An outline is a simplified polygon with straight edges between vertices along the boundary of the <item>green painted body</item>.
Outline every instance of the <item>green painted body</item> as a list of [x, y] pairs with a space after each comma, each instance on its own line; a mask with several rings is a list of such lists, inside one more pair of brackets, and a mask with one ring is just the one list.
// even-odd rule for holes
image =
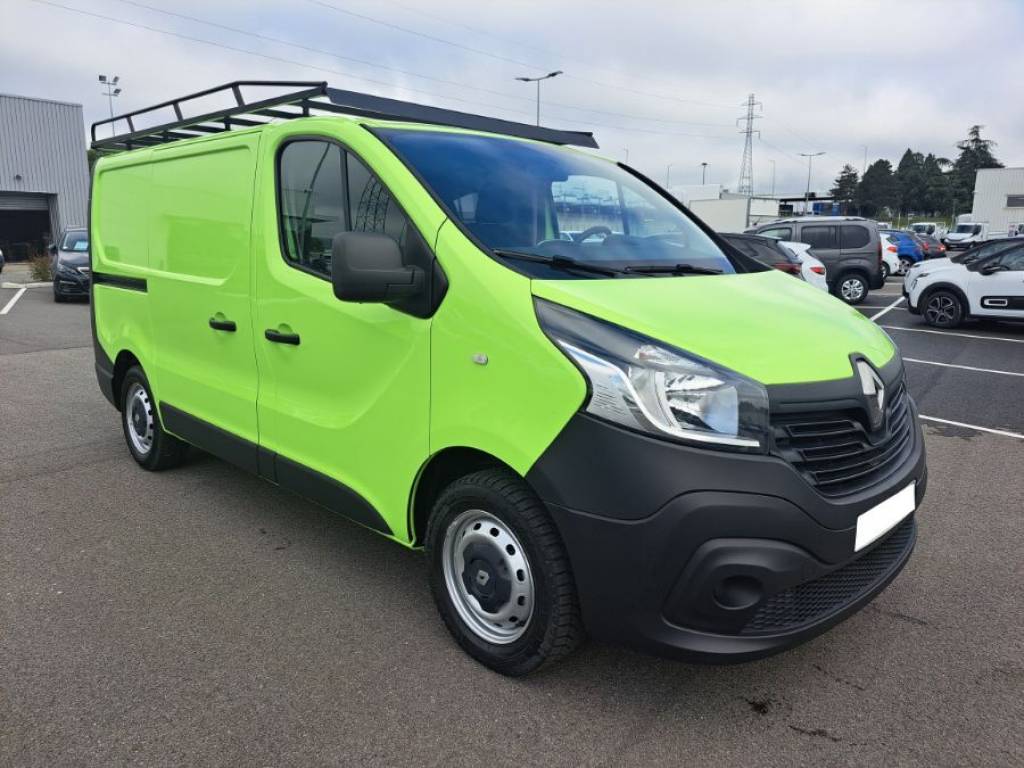
[[[356, 119], [329, 117], [297, 120], [103, 158], [96, 166], [92, 203], [93, 268], [95, 272], [147, 279], [145, 294], [98, 282], [93, 289], [97, 342], [112, 360], [127, 351], [141, 361], [159, 403], [166, 403], [341, 482], [373, 504], [400, 543], [413, 544], [412, 501], [418, 478], [433, 457], [448, 448], [470, 448], [486, 453], [524, 475], [585, 401], [587, 389], [581, 374], [541, 331], [533, 308], [534, 295], [561, 303], [689, 350], [767, 384], [850, 377], [849, 353], [860, 352], [880, 367], [895, 353], [887, 336], [853, 309], [791, 277], [774, 272], [740, 275], [637, 279], [533, 281], [492, 259], [463, 233], [400, 160]], [[339, 302], [328, 281], [290, 266], [281, 255], [274, 166], [282, 142], [295, 137], [328, 137], [341, 143], [379, 176], [437, 256], [450, 287], [432, 318], [417, 318], [383, 305]], [[268, 343], [262, 335], [267, 328], [301, 334], [300, 347]], [[236, 333], [213, 333], [210, 318], [234, 320]]]

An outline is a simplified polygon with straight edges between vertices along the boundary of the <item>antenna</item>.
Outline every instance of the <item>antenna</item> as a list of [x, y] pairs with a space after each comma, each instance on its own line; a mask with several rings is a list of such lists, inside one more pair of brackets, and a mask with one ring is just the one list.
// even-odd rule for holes
[[749, 197], [753, 196], [753, 190], [752, 169], [753, 165], [752, 150], [752, 139], [755, 132], [760, 138], [760, 131], [753, 129], [754, 120], [760, 118], [760, 114], [755, 114], [755, 107], [759, 113], [764, 105], [760, 102], [755, 100], [755, 94], [750, 94], [743, 106], [747, 107], [747, 111], [745, 116], [737, 118], [737, 126], [742, 120], [745, 126], [739, 131], [746, 136], [741, 166], [738, 193]]

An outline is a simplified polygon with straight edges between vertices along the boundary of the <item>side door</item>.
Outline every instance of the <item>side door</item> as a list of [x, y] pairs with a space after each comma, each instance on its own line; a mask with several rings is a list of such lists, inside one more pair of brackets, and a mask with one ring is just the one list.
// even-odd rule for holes
[[1024, 318], [1024, 247], [1019, 247], [1002, 253], [985, 261], [980, 269], [968, 271], [968, 296], [972, 314], [994, 317]]
[[257, 355], [261, 386], [259, 402], [261, 473], [301, 494], [381, 532], [407, 539], [407, 504], [416, 474], [428, 456], [430, 384], [429, 347], [430, 319], [414, 317], [382, 304], [342, 302], [335, 297], [330, 279], [332, 239], [343, 230], [385, 233], [399, 243], [406, 263], [431, 268], [436, 232], [420, 233], [387, 187], [355, 154], [330, 138], [287, 136], [265, 152], [261, 184], [277, 193], [263, 196], [262, 215], [267, 230], [256, 276]]
[[826, 266], [826, 271], [830, 283], [839, 277], [842, 271], [842, 258], [839, 246], [838, 227], [833, 224], [801, 224], [798, 227], [795, 239], [810, 246], [819, 260]]
[[189, 145], [170, 145], [154, 153], [151, 180], [153, 207], [148, 236], [150, 273], [147, 284], [154, 341], [153, 370], [147, 371], [153, 384], [165, 429], [255, 472], [257, 434], [256, 405], [258, 380], [254, 350], [251, 297], [251, 231], [253, 196], [259, 135], [221, 137]]

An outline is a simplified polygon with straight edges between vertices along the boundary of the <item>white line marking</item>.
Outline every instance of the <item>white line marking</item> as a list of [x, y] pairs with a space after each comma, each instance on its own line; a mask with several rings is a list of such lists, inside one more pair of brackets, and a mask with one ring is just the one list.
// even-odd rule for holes
[[7, 315], [16, 303], [27, 290], [25, 287], [21, 287], [17, 292], [1, 310], [0, 308], [0, 315]]
[[978, 426], [929, 416], [920, 415], [919, 418], [922, 420], [935, 422], [943, 424], [961, 427], [988, 433], [1024, 440], [1024, 434]]
[[1024, 343], [1024, 338], [1020, 339], [978, 335], [947, 331], [941, 331], [929, 329], [917, 328], [910, 328], [887, 325], [881, 325], [880, 327], [890, 330], [894, 330], [912, 332], [928, 333], [945, 336], [957, 336], [966, 338], [986, 340], [1002, 341], [1014, 343]]
[[967, 370], [972, 371], [1024, 377], [1024, 373], [999, 370], [975, 367], [924, 360], [904, 357], [903, 360], [907, 362], [932, 365], [936, 366]]
[[874, 315], [872, 315], [869, 319], [873, 321], [895, 308], [906, 299], [901, 296], [900, 298], [879, 312]]

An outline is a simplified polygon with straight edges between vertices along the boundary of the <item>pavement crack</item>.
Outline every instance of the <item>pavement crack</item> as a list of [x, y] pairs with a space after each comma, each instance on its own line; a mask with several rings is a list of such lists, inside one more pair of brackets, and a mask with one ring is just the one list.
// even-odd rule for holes
[[923, 619], [898, 611], [886, 609], [873, 605], [867, 606], [873, 611], [888, 617], [907, 622], [919, 626], [930, 626], [929, 622]]
[[814, 668], [833, 681], [852, 688], [859, 691], [863, 692], [867, 690], [865, 686], [834, 674], [825, 669], [821, 666], [817, 664], [812, 664]]
[[817, 738], [822, 738], [835, 743], [839, 743], [843, 741], [843, 739], [830, 733], [826, 730], [821, 728], [805, 729], [788, 723], [789, 728], [794, 731], [801, 734]]

